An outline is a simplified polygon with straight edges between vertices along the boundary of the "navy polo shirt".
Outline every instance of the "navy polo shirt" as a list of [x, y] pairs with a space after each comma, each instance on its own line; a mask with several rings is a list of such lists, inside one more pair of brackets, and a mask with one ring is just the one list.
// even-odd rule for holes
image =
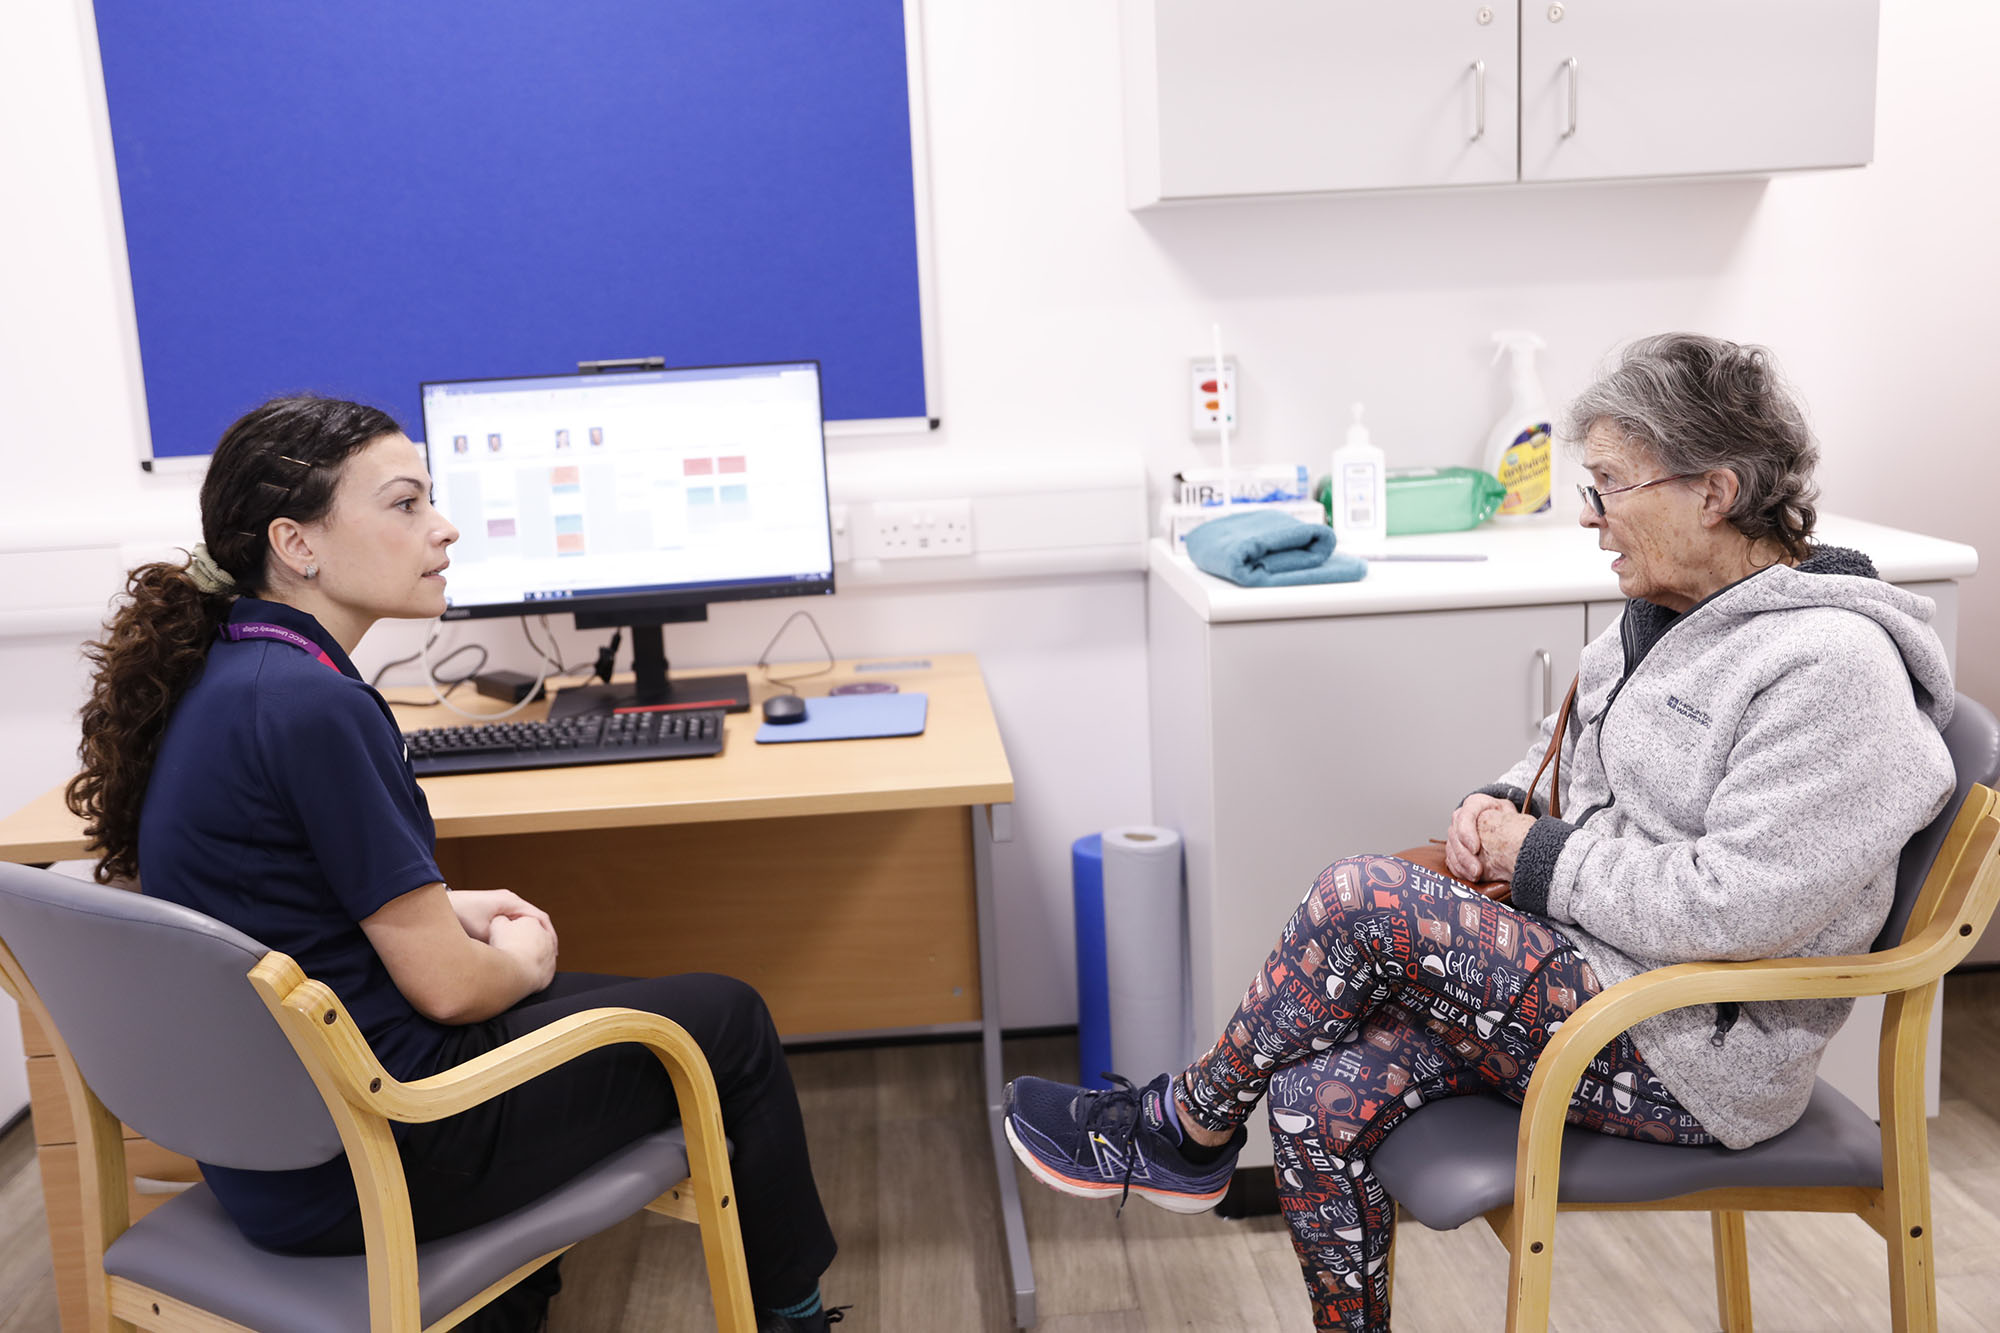
[[[434, 826], [390, 709], [313, 616], [285, 605], [243, 596], [233, 606], [229, 621], [272, 624], [306, 637], [319, 651], [271, 638], [219, 639], [167, 722], [142, 809], [139, 834], [139, 875], [144, 893], [199, 910], [296, 959], [305, 972], [335, 990], [386, 1069], [400, 1080], [430, 1075], [449, 1029], [422, 1017], [405, 999], [358, 923], [392, 900], [443, 878], [434, 862]], [[246, 1235], [263, 1245], [280, 1247], [308, 1240], [340, 1221], [357, 1201], [345, 1156], [318, 1167], [288, 1172], [256, 1172], [202, 1165], [210, 1188]]]

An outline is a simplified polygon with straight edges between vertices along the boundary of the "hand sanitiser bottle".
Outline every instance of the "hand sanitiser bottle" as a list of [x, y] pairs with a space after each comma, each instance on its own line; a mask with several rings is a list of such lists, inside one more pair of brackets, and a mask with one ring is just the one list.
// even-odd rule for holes
[[1497, 515], [1501, 518], [1523, 518], [1551, 511], [1554, 456], [1550, 415], [1545, 395], [1535, 371], [1534, 355], [1547, 344], [1534, 333], [1518, 330], [1495, 331], [1495, 365], [1503, 355], [1511, 355], [1511, 403], [1488, 437], [1488, 468], [1507, 490]]
[[1381, 449], [1372, 444], [1367, 427], [1362, 423], [1363, 405], [1356, 402], [1344, 445], [1333, 452], [1331, 463], [1331, 518], [1338, 548], [1358, 555], [1380, 554], [1387, 532], [1385, 455]]

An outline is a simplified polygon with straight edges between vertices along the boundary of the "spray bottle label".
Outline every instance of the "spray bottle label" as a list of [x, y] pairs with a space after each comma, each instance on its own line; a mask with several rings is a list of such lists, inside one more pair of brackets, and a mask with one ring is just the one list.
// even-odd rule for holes
[[1551, 428], [1548, 422], [1533, 425], [1516, 436], [1503, 456], [1496, 476], [1507, 491], [1498, 513], [1504, 516], [1521, 516], [1545, 512], [1551, 509], [1552, 461]]

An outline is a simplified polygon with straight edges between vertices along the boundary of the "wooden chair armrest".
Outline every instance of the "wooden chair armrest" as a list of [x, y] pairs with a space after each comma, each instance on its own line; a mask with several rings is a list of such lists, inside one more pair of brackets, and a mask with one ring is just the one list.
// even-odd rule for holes
[[408, 1123], [428, 1123], [468, 1110], [592, 1050], [619, 1044], [640, 1044], [655, 1053], [677, 1086], [687, 1078], [697, 1096], [712, 1102], [717, 1097], [707, 1061], [685, 1029], [661, 1016], [626, 1008], [600, 1008], [567, 1016], [452, 1068], [419, 1080], [399, 1081], [385, 1070], [334, 992], [324, 983], [303, 977], [292, 960], [274, 952], [251, 971], [253, 981], [263, 978], [282, 998], [282, 1008], [299, 1019], [295, 1031], [309, 1032], [341, 1096], [358, 1111]]
[[1693, 1005], [1808, 998], [1842, 998], [1895, 993], [1928, 984], [1954, 965], [1971, 948], [1972, 939], [1951, 932], [1951, 922], [1937, 921], [1917, 938], [1878, 954], [1676, 965], [1640, 974], [1593, 997], [1564, 1023], [1539, 1056], [1523, 1105], [1523, 1145], [1538, 1128], [1540, 1137], [1559, 1141], [1568, 1104], [1591, 1060], [1620, 1034], [1652, 1016]]
[[[1576, 1073], [1563, 1096], [1565, 1102], [1592, 1058], [1619, 1035], [1652, 1016], [1695, 1005], [1809, 998], [1842, 998], [1891, 993], [1924, 984], [1945, 970], [1920, 954], [1916, 942], [1880, 954], [1679, 964], [1642, 973], [1591, 998], [1568, 1019], [1543, 1050], [1536, 1070], [1551, 1069], [1550, 1081], [1559, 1079], [1553, 1067], [1565, 1061], [1576, 1064]], [[1538, 1095], [1533, 1079], [1528, 1096]]]
[[684, 1076], [701, 1085], [710, 1100], [717, 1096], [706, 1059], [684, 1027], [656, 1014], [628, 1008], [600, 1008], [567, 1016], [463, 1063], [426, 1078], [405, 1083], [385, 1084], [381, 1093], [355, 1092], [369, 1097], [388, 1118], [412, 1122], [432, 1121], [459, 1113], [499, 1095], [588, 1052], [614, 1045], [637, 1044], [651, 1050], [677, 1082]]

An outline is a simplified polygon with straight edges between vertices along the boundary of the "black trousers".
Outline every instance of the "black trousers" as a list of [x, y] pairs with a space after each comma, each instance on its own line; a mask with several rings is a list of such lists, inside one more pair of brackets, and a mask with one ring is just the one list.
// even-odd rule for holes
[[[809, 1298], [837, 1250], [812, 1175], [797, 1097], [777, 1033], [761, 997], [746, 983], [711, 973], [640, 979], [560, 972], [551, 985], [492, 1019], [453, 1030], [437, 1067], [447, 1069], [571, 1014], [599, 1007], [626, 1007], [659, 1014], [685, 1027], [709, 1061], [719, 1092], [724, 1127], [735, 1148], [731, 1167], [753, 1298], [760, 1307], [789, 1305]], [[641, 1046], [621, 1045], [593, 1051], [461, 1115], [410, 1128], [400, 1143], [419, 1243], [488, 1222], [538, 1198], [640, 1136], [679, 1121], [673, 1087], [657, 1057]], [[561, 1284], [553, 1262], [461, 1327], [487, 1333], [538, 1328], [544, 1306]], [[359, 1253], [364, 1247], [359, 1208], [341, 1223], [295, 1249], [302, 1254]]]

